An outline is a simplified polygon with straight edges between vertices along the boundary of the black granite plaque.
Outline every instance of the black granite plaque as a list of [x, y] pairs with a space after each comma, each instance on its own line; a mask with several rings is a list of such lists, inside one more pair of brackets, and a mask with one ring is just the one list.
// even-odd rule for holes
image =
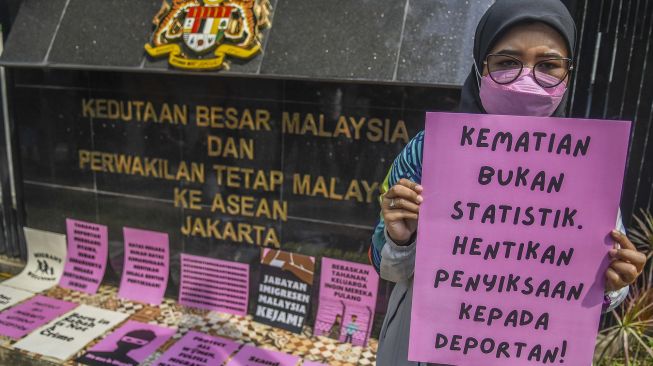
[[[100, 223], [109, 226], [109, 279], [117, 280], [122, 270], [123, 226], [166, 232], [170, 235], [171, 279], [168, 294], [174, 296], [179, 279], [178, 256], [184, 252], [251, 264], [253, 279], [260, 275], [260, 248], [280, 249], [319, 258], [324, 256], [366, 263], [372, 231], [379, 217], [378, 190], [396, 154], [423, 126], [425, 110], [450, 110], [455, 104], [458, 90], [377, 85], [191, 76], [66, 71], [61, 73], [32, 69], [13, 69], [11, 90], [16, 99], [13, 110], [20, 148], [28, 225], [64, 233], [66, 216]], [[383, 312], [387, 298], [379, 297], [379, 313]], [[256, 287], [254, 283], [249, 292], [254, 298]], [[312, 322], [310, 311], [305, 321]], [[257, 311], [252, 302], [250, 312]]]

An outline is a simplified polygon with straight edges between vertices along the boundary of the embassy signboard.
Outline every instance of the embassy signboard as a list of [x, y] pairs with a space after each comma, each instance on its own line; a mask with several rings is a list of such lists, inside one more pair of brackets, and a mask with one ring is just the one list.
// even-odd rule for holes
[[261, 29], [270, 25], [268, 17], [271, 7], [268, 0], [173, 0], [172, 7], [166, 1], [153, 21], [156, 27], [150, 42], [144, 46], [149, 56], [156, 57], [168, 56], [169, 64], [180, 69], [205, 70], [213, 70], [225, 68], [225, 57], [248, 59], [260, 52]]
[[[124, 226], [165, 233], [169, 236], [169, 278], [165, 296], [177, 298], [181, 282], [181, 254], [213, 258], [249, 266], [248, 292], [247, 314], [256, 314], [261, 271], [280, 269], [261, 264], [261, 249], [279, 250], [316, 258], [313, 284], [320, 284], [322, 257], [369, 264], [367, 254], [373, 229], [379, 217], [378, 195], [389, 166], [408, 140], [421, 129], [426, 108], [450, 109], [454, 105], [457, 91], [384, 85], [372, 85], [192, 75], [61, 70], [46, 72], [36, 69], [12, 69], [15, 126], [21, 142], [20, 164], [27, 226], [65, 234], [67, 218], [100, 224], [108, 227], [108, 262], [105, 279], [117, 284], [124, 270]], [[314, 326], [317, 311], [319, 286], [305, 286], [310, 298], [292, 330]], [[388, 299], [390, 286], [381, 281], [372, 322], [371, 338], [377, 337]], [[362, 328], [358, 338], [364, 339], [363, 316], [357, 316]], [[352, 315], [344, 314], [343, 318], [348, 325]]]

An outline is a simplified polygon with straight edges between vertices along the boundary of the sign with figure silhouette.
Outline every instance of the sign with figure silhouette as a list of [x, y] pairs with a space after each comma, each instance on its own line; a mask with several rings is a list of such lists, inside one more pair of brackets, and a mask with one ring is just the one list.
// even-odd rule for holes
[[258, 293], [256, 301], [256, 311], [254, 317], [255, 321], [285, 329], [297, 333], [301, 332], [307, 316], [310, 310], [310, 303], [316, 258], [289, 252], [267, 249], [263, 248], [258, 286]]
[[93, 366], [135, 366], [139, 364], [152, 354], [171, 337], [176, 333], [174, 329], [133, 321], [127, 321], [124, 325], [113, 332], [106, 337], [82, 356], [76, 360], [80, 363]]
[[40, 292], [48, 289], [58, 284], [63, 273], [66, 256], [66, 239], [65, 235], [38, 230], [25, 227], [24, 230], [28, 251], [27, 263], [22, 272], [16, 276], [2, 283], [4, 285], [34, 292]]
[[365, 346], [371, 330], [375, 308], [379, 278], [373, 266], [333, 259], [324, 257], [321, 262], [321, 272], [319, 302], [317, 317], [314, 331], [315, 335], [320, 335], [361, 346]]

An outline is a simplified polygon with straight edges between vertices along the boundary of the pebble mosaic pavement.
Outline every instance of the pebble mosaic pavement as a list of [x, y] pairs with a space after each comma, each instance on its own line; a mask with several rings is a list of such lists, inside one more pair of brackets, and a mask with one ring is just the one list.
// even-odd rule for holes
[[[354, 346], [325, 337], [312, 337], [312, 329], [305, 327], [302, 335], [254, 322], [249, 315], [245, 317], [190, 308], [179, 305], [176, 301], [167, 298], [158, 306], [150, 306], [119, 298], [115, 287], [102, 285], [96, 294], [90, 295], [81, 292], [55, 287], [42, 293], [48, 296], [81, 304], [85, 304], [129, 314], [128, 320], [132, 320], [174, 328], [178, 331], [172, 338], [140, 365], [154, 366], [156, 359], [189, 330], [193, 330], [234, 340], [240, 343], [296, 355], [307, 361], [314, 361], [334, 366], [375, 365], [375, 356], [378, 343], [374, 338], [370, 340], [367, 347]], [[13, 349], [11, 345], [16, 342], [0, 336], [0, 364], [29, 365], [54, 365], [61, 364], [36, 355]], [[101, 336], [77, 354], [80, 355], [101, 340]], [[66, 361], [63, 365], [69, 366], [82, 365], [73, 361]]]

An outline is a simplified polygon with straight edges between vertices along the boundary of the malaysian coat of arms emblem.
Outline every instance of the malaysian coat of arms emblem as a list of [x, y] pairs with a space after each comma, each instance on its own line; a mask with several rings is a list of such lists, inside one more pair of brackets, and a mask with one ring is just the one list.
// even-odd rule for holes
[[174, 0], [170, 3], [164, 0], [161, 9], [153, 20], [155, 28], [149, 43], [145, 45], [146, 52], [153, 58], [168, 56], [169, 64], [177, 68], [195, 70], [215, 70], [228, 67], [225, 58], [230, 57], [241, 59], [249, 59], [261, 51], [261, 30], [270, 25], [269, 16], [271, 6], [269, 0]]

